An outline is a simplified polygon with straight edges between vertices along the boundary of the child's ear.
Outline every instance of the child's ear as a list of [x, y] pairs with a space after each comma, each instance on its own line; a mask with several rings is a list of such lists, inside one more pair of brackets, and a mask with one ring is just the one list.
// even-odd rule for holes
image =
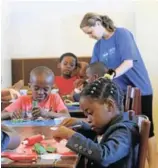
[[61, 68], [61, 64], [59, 62], [57, 65], [57, 68], [61, 69], [59, 68]]
[[110, 112], [114, 111], [115, 107], [115, 103], [113, 99], [109, 98], [106, 100], [106, 104], [109, 112]]
[[94, 74], [95, 81], [96, 80], [99, 78], [98, 74]]

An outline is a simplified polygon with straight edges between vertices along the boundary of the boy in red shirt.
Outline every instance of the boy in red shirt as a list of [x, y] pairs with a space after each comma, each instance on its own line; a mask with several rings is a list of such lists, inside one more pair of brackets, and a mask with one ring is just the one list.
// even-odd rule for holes
[[[48, 118], [52, 118], [64, 116], [69, 116], [68, 110], [67, 109], [62, 100], [58, 94], [51, 94], [52, 85], [54, 81], [54, 74], [51, 69], [48, 68], [43, 66], [40, 66], [33, 69], [30, 74], [30, 82], [29, 84], [32, 91], [32, 96], [27, 96], [29, 95], [19, 97], [16, 101], [4, 109], [3, 113], [2, 111], [1, 119], [18, 118], [31, 118], [36, 119], [39, 117]], [[33, 106], [33, 102], [36, 102], [36, 107]]]
[[73, 76], [74, 70], [75, 72], [78, 66], [78, 60], [76, 56], [72, 53], [66, 53], [61, 56], [59, 62], [60, 60], [59, 68], [60, 66], [61, 72], [61, 76], [56, 76], [55, 79], [55, 87], [59, 89], [59, 94], [62, 96], [70, 95], [73, 92], [74, 88], [74, 84], [75, 80], [79, 78], [78, 76]]

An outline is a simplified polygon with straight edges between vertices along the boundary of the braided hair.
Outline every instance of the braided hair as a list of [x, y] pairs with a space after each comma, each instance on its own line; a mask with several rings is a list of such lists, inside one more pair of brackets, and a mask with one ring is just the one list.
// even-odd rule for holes
[[94, 82], [87, 85], [83, 90], [80, 96], [83, 97], [87, 96], [93, 99], [100, 100], [98, 101], [104, 102], [109, 98], [113, 99], [115, 102], [117, 106], [121, 113], [123, 110], [123, 97], [124, 99], [123, 93], [119, 87], [113, 82], [109, 79], [105, 78], [99, 78], [98, 80], [94, 81]]

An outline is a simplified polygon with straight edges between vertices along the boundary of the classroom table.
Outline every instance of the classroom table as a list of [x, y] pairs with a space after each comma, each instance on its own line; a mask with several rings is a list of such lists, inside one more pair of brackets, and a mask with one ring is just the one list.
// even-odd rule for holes
[[44, 120], [42, 121], [34, 120], [28, 120], [21, 122], [16, 122], [16, 123], [11, 120], [6, 120], [2, 121], [2, 123], [8, 126], [15, 127], [20, 127], [24, 126], [22, 127], [26, 126], [24, 127], [29, 126], [29, 127], [38, 126], [54, 126], [55, 124], [54, 120], [50, 120], [52, 119], [48, 120]]
[[[42, 159], [39, 157], [36, 162], [27, 163], [15, 162], [12, 161], [6, 158], [1, 159], [1, 167], [11, 167], [9, 168], [18, 167], [24, 168], [26, 167], [30, 167], [47, 168], [55, 167], [60, 168], [75, 168], [77, 165], [79, 160], [79, 156], [77, 155], [73, 155], [75, 156], [62, 156], [60, 160], [46, 160]], [[29, 137], [33, 135], [39, 134], [43, 134], [45, 135], [45, 139], [49, 139], [53, 138], [51, 133], [50, 126], [31, 126], [27, 127], [23, 126], [16, 126], [18, 127], [14, 127], [14, 128], [19, 134], [21, 138], [21, 140], [23, 140], [27, 137]]]

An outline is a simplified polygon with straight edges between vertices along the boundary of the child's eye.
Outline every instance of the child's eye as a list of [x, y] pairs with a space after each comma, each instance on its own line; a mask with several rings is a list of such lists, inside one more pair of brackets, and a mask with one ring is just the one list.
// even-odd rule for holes
[[89, 111], [85, 112], [88, 114], [86, 115], [92, 115], [92, 111], [87, 110]]
[[44, 88], [44, 91], [47, 91], [45, 92], [49, 91], [49, 88]]
[[92, 115], [92, 112], [89, 112], [88, 115]]

